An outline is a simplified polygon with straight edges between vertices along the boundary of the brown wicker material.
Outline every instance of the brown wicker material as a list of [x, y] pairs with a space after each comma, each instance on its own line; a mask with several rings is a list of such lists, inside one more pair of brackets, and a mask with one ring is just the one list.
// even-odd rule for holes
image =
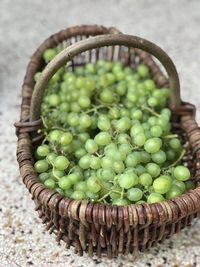
[[[23, 85], [20, 123], [16, 124], [18, 138], [17, 157], [23, 181], [31, 194], [42, 222], [46, 224], [46, 228], [51, 233], [56, 233], [56, 241], [64, 240], [67, 248], [74, 246], [75, 252], [82, 256], [85, 250], [92, 257], [94, 253], [99, 257], [105, 253], [108, 258], [116, 257], [119, 253], [126, 254], [144, 250], [178, 232], [183, 228], [191, 223], [192, 219], [200, 215], [200, 190], [198, 182], [200, 175], [200, 131], [195, 120], [195, 107], [180, 100], [179, 93], [179, 82], [176, 70], [171, 60], [160, 48], [145, 40], [136, 37], [125, 35], [108, 33], [117, 33], [116, 29], [99, 26], [80, 26], [66, 29], [48, 38], [38, 49], [30, 59]], [[173, 112], [172, 122], [174, 131], [180, 135], [187, 151], [184, 160], [188, 165], [192, 173], [192, 177], [197, 183], [197, 188], [175, 199], [155, 204], [130, 205], [122, 207], [90, 203], [86, 201], [79, 201], [65, 198], [57, 193], [47, 189], [39, 180], [33, 166], [34, 160], [32, 151], [33, 147], [32, 142], [40, 139], [36, 133], [41, 124], [39, 119], [40, 109], [40, 104], [45, 86], [55, 71], [70, 59], [72, 69], [87, 62], [94, 62], [99, 58], [106, 58], [110, 60], [119, 60], [135, 69], [138, 63], [143, 62], [149, 66], [152, 76], [158, 86], [168, 86], [168, 81], [147, 51], [151, 53], [161, 61], [168, 72], [170, 88], [174, 89], [170, 101], [170, 106]], [[64, 50], [46, 68], [36, 86], [34, 82], [34, 74], [44, 68], [43, 53], [47, 48], [53, 47], [67, 40], [71, 44], [91, 36], [104, 34], [105, 35], [85, 40]], [[139, 51], [139, 47], [146, 51]], [[35, 90], [32, 98], [34, 86]]]

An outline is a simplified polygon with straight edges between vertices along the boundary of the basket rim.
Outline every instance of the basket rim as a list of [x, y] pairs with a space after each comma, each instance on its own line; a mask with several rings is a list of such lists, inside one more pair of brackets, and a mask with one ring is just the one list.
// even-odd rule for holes
[[[86, 200], [81, 200], [79, 201], [64, 197], [54, 191], [47, 189], [42, 182], [40, 182], [36, 173], [35, 174], [30, 167], [34, 165], [30, 162], [22, 165], [20, 168], [21, 175], [26, 186], [34, 197], [36, 193], [43, 204], [52, 205], [52, 199], [54, 199], [53, 208], [57, 207], [58, 211], [63, 213], [63, 207], [67, 205], [71, 209], [70, 214], [75, 208], [79, 207], [79, 215], [75, 214], [73, 216], [80, 219], [81, 221], [88, 220], [82, 218], [82, 212], [81, 205], [86, 206], [85, 209], [89, 204], [91, 209], [97, 210], [95, 220], [102, 220], [102, 214], [104, 213], [97, 211], [100, 209], [106, 211], [112, 209], [116, 210], [115, 216], [122, 216], [124, 220], [127, 215], [129, 219], [130, 214], [128, 214], [124, 211], [132, 211], [135, 215], [133, 216], [135, 220], [139, 222], [142, 221], [141, 217], [142, 215], [145, 222], [147, 219], [147, 224], [157, 219], [160, 218], [161, 223], [174, 221], [174, 219], [187, 214], [196, 212], [199, 208], [198, 201], [200, 197], [200, 184], [196, 188], [185, 193], [179, 197], [172, 200], [166, 200], [160, 203], [148, 204], [150, 203], [138, 204], [130, 204], [126, 206], [117, 206], [109, 204], [103, 204], [93, 203]], [[52, 35], [43, 42], [33, 54], [27, 67], [24, 82], [22, 88], [22, 92], [26, 91], [28, 86], [30, 90], [32, 77], [32, 64], [37, 69], [35, 66], [38, 64], [38, 56], [42, 56], [43, 52], [54, 39], [55, 44], [60, 42], [59, 35], [63, 36], [65, 31], [72, 34], [73, 30], [80, 31], [84, 29], [82, 28], [88, 29], [89, 25], [85, 25], [81, 26], [76, 26], [62, 30]], [[23, 154], [24, 149], [20, 147], [20, 140], [24, 138], [27, 140], [29, 147], [31, 139], [28, 133], [20, 133], [18, 136], [18, 142], [17, 155]], [[195, 130], [198, 126], [194, 117], [187, 114], [183, 116], [183, 120], [189, 118], [192, 123], [195, 124]], [[93, 25], [93, 30], [99, 29], [99, 31], [106, 32], [110, 29], [102, 26]], [[23, 105], [23, 100], [27, 97], [22, 94], [21, 121], [27, 120], [27, 118], [22, 111]], [[24, 172], [24, 168], [27, 167], [25, 174]], [[32, 91], [33, 89], [33, 83], [32, 85]], [[20, 166], [19, 159], [18, 162]]]

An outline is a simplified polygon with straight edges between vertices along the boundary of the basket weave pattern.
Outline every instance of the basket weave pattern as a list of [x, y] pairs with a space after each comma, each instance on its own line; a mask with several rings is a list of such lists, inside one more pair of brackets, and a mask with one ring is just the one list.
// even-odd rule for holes
[[[17, 150], [17, 158], [20, 168], [20, 172], [24, 183], [31, 194], [42, 222], [46, 224], [46, 228], [51, 233], [55, 233], [57, 241], [63, 240], [66, 244], [67, 249], [71, 246], [75, 246], [75, 252], [81, 256], [85, 250], [91, 257], [95, 252], [99, 258], [105, 252], [108, 258], [116, 257], [119, 253], [128, 254], [139, 250], [143, 251], [156, 243], [169, 237], [191, 223], [192, 219], [200, 215], [200, 187], [192, 190], [178, 198], [160, 203], [154, 204], [131, 205], [120, 207], [108, 205], [94, 204], [90, 203], [86, 200], [80, 201], [64, 198], [57, 193], [47, 189], [39, 180], [34, 169], [33, 146], [34, 148], [32, 133], [37, 131], [41, 126], [41, 120], [29, 122], [31, 100], [34, 87], [34, 74], [44, 68], [45, 64], [42, 57], [45, 50], [67, 41], [70, 45], [90, 36], [113, 33], [114, 29], [101, 26], [77, 26], [62, 31], [53, 35], [44, 42], [33, 55], [27, 68], [26, 74], [22, 90], [22, 99], [20, 123], [17, 124], [18, 145]], [[173, 108], [173, 118], [172, 120], [174, 131], [180, 135], [185, 145], [187, 152], [184, 159], [187, 163], [197, 184], [200, 176], [200, 131], [195, 120], [195, 107], [190, 104], [183, 103], [177, 108]], [[74, 58], [71, 65], [72, 70], [75, 66], [90, 62], [94, 62], [100, 58], [108, 59], [113, 61], [119, 59], [125, 64], [134, 68], [141, 62], [145, 63], [149, 68], [152, 76], [158, 86], [167, 86], [168, 82], [163, 74], [150, 55], [138, 49], [128, 49], [121, 46], [117, 47], [106, 47], [101, 49], [91, 50]], [[34, 140], [37, 143], [39, 139], [35, 133]]]

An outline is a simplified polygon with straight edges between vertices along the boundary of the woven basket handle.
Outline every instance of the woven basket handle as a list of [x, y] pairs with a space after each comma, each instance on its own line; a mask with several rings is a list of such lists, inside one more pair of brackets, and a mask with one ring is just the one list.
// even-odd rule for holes
[[180, 93], [180, 86], [178, 74], [176, 68], [174, 64], [170, 58], [160, 47], [149, 41], [141, 38], [129, 35], [121, 34], [106, 34], [89, 38], [76, 43], [72, 45], [65, 49], [56, 56], [45, 68], [42, 72], [40, 77], [35, 86], [32, 97], [31, 101], [30, 112], [30, 121], [34, 121], [40, 118], [40, 113], [43, 94], [48, 83], [51, 78], [57, 71], [57, 70], [63, 66], [75, 56], [85, 51], [105, 46], [120, 45], [135, 48], [141, 49], [151, 54], [157, 58], [164, 66], [169, 78], [169, 84], [171, 92], [170, 99], [170, 107], [173, 108], [177, 107], [181, 104]]

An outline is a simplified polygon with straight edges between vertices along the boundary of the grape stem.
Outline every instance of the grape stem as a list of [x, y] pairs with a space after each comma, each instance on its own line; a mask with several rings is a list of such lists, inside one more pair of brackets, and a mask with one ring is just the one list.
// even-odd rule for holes
[[124, 186], [122, 189], [120, 198], [123, 199], [124, 193]]
[[52, 172], [55, 178], [58, 180], [60, 179], [55, 173], [55, 166], [52, 161], [49, 160], [49, 161], [53, 168], [52, 167]]
[[161, 115], [152, 109], [148, 107], [144, 106], [143, 106], [140, 108], [149, 112], [155, 116], [157, 117], [161, 117], [159, 116]]
[[177, 160], [168, 166], [162, 169], [165, 170], [174, 166], [183, 158], [186, 152], [186, 151], [187, 150], [183, 149], [180, 155]]
[[176, 138], [179, 136], [176, 134], [171, 134], [169, 135], [163, 136], [163, 138], [167, 139]]
[[102, 105], [97, 106], [91, 109], [86, 112], [83, 112], [86, 114], [91, 112], [96, 111], [101, 108], [105, 107], [106, 106], [102, 104]]
[[48, 127], [43, 116], [41, 116], [42, 122], [45, 128], [48, 129]]
[[100, 202], [110, 195], [112, 193], [116, 193], [120, 194], [120, 192], [115, 190], [111, 190], [102, 197], [97, 201]]

